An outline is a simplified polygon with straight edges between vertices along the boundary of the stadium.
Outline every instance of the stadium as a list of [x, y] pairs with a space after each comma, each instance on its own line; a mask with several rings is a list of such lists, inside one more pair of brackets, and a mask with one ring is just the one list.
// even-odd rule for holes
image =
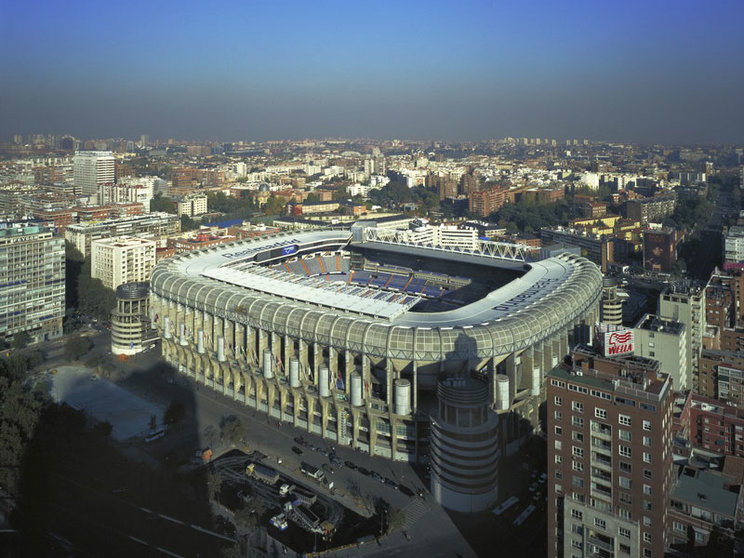
[[[338, 443], [393, 460], [430, 461], [442, 477], [466, 464], [483, 466], [482, 486], [491, 485], [498, 457], [527, 430], [537, 425], [543, 378], [575, 342], [583, 341], [597, 317], [603, 277], [595, 264], [571, 254], [530, 262], [527, 248], [479, 240], [470, 249], [458, 244], [438, 246], [407, 242], [369, 222], [358, 222], [349, 229], [297, 231], [221, 245], [164, 260], [157, 265], [151, 279], [151, 320], [162, 338], [163, 357], [184, 374], [242, 404]], [[467, 379], [467, 397], [458, 398], [455, 379]], [[477, 492], [480, 487], [461, 487], [453, 476], [450, 489]], [[492, 434], [467, 437], [481, 426]], [[486, 438], [486, 447], [476, 440]]]

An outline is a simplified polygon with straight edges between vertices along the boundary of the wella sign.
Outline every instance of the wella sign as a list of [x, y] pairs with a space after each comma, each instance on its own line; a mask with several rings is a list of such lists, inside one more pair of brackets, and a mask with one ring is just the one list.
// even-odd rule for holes
[[613, 356], [633, 353], [634, 347], [633, 341], [634, 341], [633, 331], [628, 329], [622, 329], [604, 333], [604, 356]]

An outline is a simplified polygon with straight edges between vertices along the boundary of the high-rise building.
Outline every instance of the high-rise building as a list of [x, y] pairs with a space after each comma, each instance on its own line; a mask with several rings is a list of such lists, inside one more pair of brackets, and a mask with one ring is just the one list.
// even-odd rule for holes
[[115, 182], [115, 159], [110, 151], [77, 151], [73, 159], [73, 171], [74, 185], [76, 194], [92, 196], [98, 194], [99, 185]]
[[177, 212], [179, 216], [184, 215], [191, 217], [202, 215], [207, 212], [207, 198], [206, 194], [189, 194], [177, 202]]
[[689, 334], [685, 325], [674, 320], [662, 318], [652, 314], [645, 314], [634, 327], [634, 353], [638, 356], [659, 360], [661, 370], [670, 374], [674, 382], [674, 388], [680, 390], [688, 389], [692, 386], [689, 371], [687, 338]]
[[667, 506], [673, 478], [672, 457], [672, 382], [669, 375], [659, 372], [657, 362], [636, 357], [602, 357], [587, 348], [574, 351], [571, 363], [557, 366], [546, 376], [548, 440], [548, 555], [568, 558], [596, 556], [663, 558], [668, 536]]
[[603, 291], [600, 309], [600, 321], [605, 324], [618, 326], [622, 325], [622, 319], [623, 299], [618, 296], [617, 281], [612, 277], [605, 277], [603, 281]]
[[91, 277], [100, 279], [105, 286], [111, 289], [115, 289], [120, 285], [127, 283], [149, 281], [151, 273], [156, 261], [156, 242], [134, 237], [119, 237], [96, 240], [91, 243]]
[[0, 338], [9, 339], [18, 333], [26, 332], [32, 342], [40, 342], [62, 335], [65, 306], [65, 248], [63, 238], [55, 237], [51, 228], [25, 222], [4, 224], [0, 231]]
[[686, 286], [675, 286], [661, 294], [659, 301], [658, 315], [663, 318], [667, 318], [684, 324], [687, 331], [687, 356], [688, 368], [691, 373], [692, 388], [698, 389], [699, 358], [702, 348], [702, 342], [706, 327], [705, 318], [705, 290], [698, 287]]

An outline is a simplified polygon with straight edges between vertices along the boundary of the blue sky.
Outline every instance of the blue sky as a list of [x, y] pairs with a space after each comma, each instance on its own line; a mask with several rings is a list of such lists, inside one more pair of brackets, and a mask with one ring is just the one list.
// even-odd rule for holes
[[0, 0], [0, 134], [5, 137], [17, 133], [71, 133], [79, 137], [138, 136], [204, 139], [268, 139], [329, 136], [471, 140], [508, 136], [572, 137], [643, 142], [744, 142], [744, 4], [741, 0], [582, 2], [513, 1], [471, 2], [268, 2], [258, 1], [212, 2], [130, 1], [118, 3], [50, 0]]

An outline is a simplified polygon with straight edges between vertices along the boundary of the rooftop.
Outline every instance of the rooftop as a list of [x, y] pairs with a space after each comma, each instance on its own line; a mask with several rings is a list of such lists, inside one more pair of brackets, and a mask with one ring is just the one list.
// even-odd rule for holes
[[641, 375], [629, 375], [624, 377], [606, 373], [593, 369], [572, 368], [565, 364], [561, 364], [551, 370], [548, 375], [552, 378], [561, 379], [575, 384], [579, 384], [613, 393], [617, 396], [627, 396], [650, 401], [660, 401], [668, 390], [670, 379], [668, 374], [661, 373]]
[[677, 481], [672, 489], [671, 499], [691, 504], [714, 512], [720, 515], [734, 518], [736, 513], [738, 494], [725, 489], [724, 480], [722, 473], [705, 470], [697, 470], [687, 467], [680, 467]]
[[665, 333], [673, 335], [680, 335], [684, 328], [684, 324], [670, 319], [665, 319], [653, 314], [645, 314], [635, 327], [637, 329], [641, 329], [661, 333]]

